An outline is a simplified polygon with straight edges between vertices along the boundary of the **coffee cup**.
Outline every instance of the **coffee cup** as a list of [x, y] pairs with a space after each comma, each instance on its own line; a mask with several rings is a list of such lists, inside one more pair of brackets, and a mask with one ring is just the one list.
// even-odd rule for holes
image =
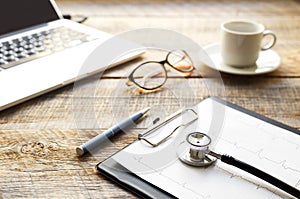
[[[253, 21], [245, 20], [232, 20], [226, 22], [221, 25], [221, 52], [223, 63], [231, 66], [238, 67], [247, 67], [255, 65], [256, 62], [259, 56], [259, 52], [270, 49], [275, 45], [276, 41], [276, 36], [273, 32], [269, 30], [265, 30], [264, 25]], [[262, 40], [265, 36], [269, 36], [273, 38], [267, 43], [262, 46]]]

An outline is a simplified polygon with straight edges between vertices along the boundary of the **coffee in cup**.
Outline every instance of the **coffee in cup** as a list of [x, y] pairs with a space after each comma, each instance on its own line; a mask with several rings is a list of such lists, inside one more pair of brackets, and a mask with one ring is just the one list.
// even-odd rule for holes
[[[221, 52], [223, 63], [231, 66], [238, 67], [246, 67], [255, 65], [257, 59], [261, 50], [267, 50], [271, 48], [275, 45], [276, 41], [276, 36], [273, 32], [269, 30], [265, 30], [265, 26], [259, 23], [247, 20], [232, 20], [226, 22], [221, 25]], [[262, 46], [262, 39], [266, 36], [271, 36], [272, 40], [266, 44]]]

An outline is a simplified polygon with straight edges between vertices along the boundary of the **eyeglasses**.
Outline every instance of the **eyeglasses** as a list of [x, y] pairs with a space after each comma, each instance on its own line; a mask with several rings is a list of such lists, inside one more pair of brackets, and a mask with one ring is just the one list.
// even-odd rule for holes
[[165, 67], [166, 64], [176, 71], [183, 74], [185, 76], [190, 75], [195, 68], [190, 57], [185, 50], [173, 50], [168, 53], [165, 60], [159, 61], [151, 61], [145, 62], [137, 66], [131, 73], [128, 77], [127, 85], [129, 86], [133, 84], [140, 88], [139, 91], [140, 93], [147, 92], [151, 92], [155, 91], [160, 88], [164, 85], [168, 78], [167, 73], [170, 70]]

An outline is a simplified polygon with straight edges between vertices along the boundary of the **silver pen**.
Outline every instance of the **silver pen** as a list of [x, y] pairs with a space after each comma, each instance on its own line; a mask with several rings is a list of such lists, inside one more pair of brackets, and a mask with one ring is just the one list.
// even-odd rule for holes
[[148, 107], [138, 112], [123, 120], [123, 121], [116, 125], [110, 128], [101, 134], [98, 135], [85, 143], [78, 147], [76, 147], [76, 152], [78, 156], [81, 156], [89, 152], [91, 152], [97, 148], [102, 144], [107, 141], [108, 141], [108, 139], [121, 132], [125, 129], [131, 126], [132, 126], [147, 113], [150, 109], [150, 107]]

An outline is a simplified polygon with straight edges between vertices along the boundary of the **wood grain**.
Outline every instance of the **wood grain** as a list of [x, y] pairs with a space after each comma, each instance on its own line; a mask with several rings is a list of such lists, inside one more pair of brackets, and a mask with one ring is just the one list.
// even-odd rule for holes
[[[136, 65], [147, 60], [162, 60], [166, 55], [161, 53], [155, 54], [147, 53], [140, 58], [107, 71], [101, 77], [97, 75], [82, 82], [77, 82], [73, 85], [69, 85], [6, 110], [0, 112], [0, 198], [136, 198], [136, 196], [105, 179], [94, 171], [95, 165], [135, 140], [138, 133], [149, 127], [157, 117], [163, 118], [177, 110], [192, 105], [209, 96], [216, 96], [296, 128], [300, 129], [300, 61], [299, 56], [300, 50], [300, 2], [290, 0], [285, 1], [277, 0], [273, 1], [207, 0], [176, 0], [172, 1], [166, 0], [122, 0], [105, 1], [101, 0], [59, 0], [58, 4], [64, 13], [77, 14], [83, 14], [89, 17], [85, 24], [114, 34], [139, 28], [151, 27], [168, 29], [184, 34], [202, 46], [219, 41], [219, 29], [220, 23], [228, 19], [237, 18], [244, 18], [258, 21], [266, 25], [267, 29], [273, 30], [279, 38], [274, 50], [281, 56], [281, 65], [279, 69], [269, 74], [257, 76], [238, 76], [219, 73], [215, 77], [209, 76], [215, 72], [200, 65], [190, 78], [184, 78], [175, 73], [170, 73], [168, 81], [163, 90], [145, 95], [138, 95], [135, 88], [128, 88], [125, 84], [127, 76]], [[81, 158], [75, 157], [75, 147], [104, 131], [122, 119], [147, 106], [151, 106], [152, 110], [147, 118], [140, 123], [134, 128], [112, 139], [112, 142], [95, 154]]]
[[[220, 38], [220, 24], [225, 21], [231, 19], [251, 19], [262, 23], [269, 29], [275, 32], [278, 38], [277, 43], [273, 49], [282, 57], [281, 67], [276, 71], [268, 75], [271, 76], [293, 76], [298, 77], [300, 76], [298, 68], [300, 48], [300, 35], [298, 34], [300, 30], [300, 8], [298, 1], [272, 1], [272, 3], [265, 1], [252, 1], [251, 3], [246, 1], [186, 1], [135, 1], [129, 0], [124, 2], [116, 1], [109, 2], [95, 1], [91, 4], [90, 1], [63, 1], [59, 2], [62, 8], [65, 13], [84, 14], [91, 16], [86, 24], [104, 31], [116, 34], [135, 29], [152, 27], [172, 30], [187, 36], [203, 47], [209, 44], [219, 42]], [[83, 5], [89, 8], [87, 13], [77, 5]], [[115, 75], [113, 72], [107, 75]]]
[[123, 147], [123, 144], [132, 142], [135, 138], [130, 134], [114, 139], [114, 143], [106, 147], [99, 153], [82, 158], [75, 157], [75, 147], [88, 139], [93, 137], [99, 133], [99, 129], [94, 131], [89, 130], [78, 132], [76, 129], [72, 130], [23, 130], [3, 130], [0, 134], [1, 138], [0, 145], [0, 168], [2, 168], [0, 172], [0, 189], [2, 198], [34, 198], [38, 197], [47, 198], [114, 198], [124, 197], [129, 198], [133, 197], [131, 194], [123, 191], [117, 186], [109, 182], [95, 172], [94, 167], [96, 164]]
[[[190, 106], [209, 96], [217, 96], [259, 113], [281, 121], [297, 128], [300, 128], [300, 117], [299, 113], [300, 107], [299, 101], [300, 91], [300, 81], [298, 78], [294, 79], [270, 78], [262, 77], [236, 77], [234, 78], [228, 77], [221, 79], [207, 79], [203, 78], [181, 79], [169, 79], [164, 89], [159, 92], [143, 95], [138, 95], [135, 89], [132, 91], [125, 86], [126, 79], [102, 79], [98, 81], [80, 85], [80, 89], [74, 89], [77, 93], [75, 98], [72, 85], [64, 88], [63, 90], [52, 92], [36, 99], [0, 113], [0, 129], [28, 129], [77, 128], [89, 129], [96, 128], [108, 128], [118, 121], [135, 112], [148, 106], [152, 107], [151, 117], [144, 122], [139, 126], [145, 128], [147, 124], [152, 124], [150, 120], [156, 117], [164, 117], [182, 108]], [[98, 126], [94, 127], [93, 119], [96, 119]], [[94, 87], [95, 83], [99, 86]]]

